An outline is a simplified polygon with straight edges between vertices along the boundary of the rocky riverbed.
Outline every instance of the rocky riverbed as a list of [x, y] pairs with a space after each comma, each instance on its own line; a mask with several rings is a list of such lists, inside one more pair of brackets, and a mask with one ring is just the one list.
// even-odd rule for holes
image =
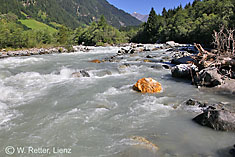
[[[83, 47], [84, 51], [78, 45], [74, 53], [55, 53], [44, 55], [21, 56], [4, 58], [0, 60], [0, 91], [2, 95], [0, 99], [0, 150], [0, 156], [7, 155], [4, 151], [7, 146], [21, 146], [70, 148], [72, 152], [69, 156], [157, 156], [232, 156], [234, 152], [234, 117], [235, 101], [231, 92], [219, 92], [213, 88], [191, 85], [192, 75], [197, 72], [197, 68], [193, 71], [189, 71], [180, 78], [172, 77], [172, 72], [177, 63], [187, 70], [189, 60], [184, 58], [199, 54], [193, 45], [182, 45], [171, 42], [165, 44], [144, 45], [140, 44], [129, 44], [118, 47]], [[133, 89], [134, 84], [139, 90]], [[13, 154], [17, 156], [24, 156], [20, 154]]]

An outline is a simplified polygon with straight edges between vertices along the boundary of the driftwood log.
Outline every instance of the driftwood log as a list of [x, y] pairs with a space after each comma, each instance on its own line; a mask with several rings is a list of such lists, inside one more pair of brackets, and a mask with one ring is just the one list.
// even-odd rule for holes
[[218, 66], [220, 67], [235, 66], [235, 58], [234, 56], [220, 55], [215, 54], [207, 51], [203, 49], [203, 47], [199, 44], [194, 44], [198, 51], [199, 51], [198, 55], [197, 55], [193, 57], [196, 61], [196, 63], [194, 63], [200, 67], [205, 68], [213, 66], [218, 67]]

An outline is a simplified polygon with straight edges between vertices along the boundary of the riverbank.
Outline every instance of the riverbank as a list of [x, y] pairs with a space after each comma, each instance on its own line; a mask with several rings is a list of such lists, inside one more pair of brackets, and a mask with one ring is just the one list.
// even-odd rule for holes
[[66, 48], [62, 47], [54, 47], [50, 48], [35, 48], [19, 50], [11, 51], [6, 51], [4, 50], [0, 52], [0, 58], [6, 58], [11, 57], [24, 56], [41, 55], [45, 54], [60, 53], [64, 53], [66, 52], [67, 54], [68, 50]]
[[[4, 49], [0, 50], [0, 59], [3, 58], [13, 57], [22, 56], [42, 55], [44, 54], [63, 53], [69, 53], [81, 51], [84, 52], [88, 52], [94, 48], [94, 46], [87, 46], [80, 45], [76, 46], [70, 46], [72, 47], [68, 49], [68, 48], [61, 46], [52, 47], [46, 48], [32, 48], [28, 49], [12, 50], [8, 50]], [[147, 51], [151, 51], [161, 49], [167, 49], [173, 46], [182, 47], [188, 47], [193, 45], [185, 44], [181, 44], [169, 42], [165, 44], [143, 44], [127, 43], [116, 45], [107, 45], [104, 47], [112, 47], [110, 46], [117, 47], [128, 47], [135, 48], [140, 47], [135, 51], [138, 52]]]

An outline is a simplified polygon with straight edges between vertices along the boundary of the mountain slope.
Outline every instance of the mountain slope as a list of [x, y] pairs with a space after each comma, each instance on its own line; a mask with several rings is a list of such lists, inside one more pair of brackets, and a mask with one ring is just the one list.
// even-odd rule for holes
[[49, 24], [50, 22], [54, 22], [58, 23], [63, 24], [72, 28], [75, 28], [80, 25], [84, 24], [88, 24], [94, 20], [96, 20], [102, 15], [104, 15], [108, 22], [112, 25], [117, 27], [124, 26], [138, 25], [140, 22], [129, 14], [128, 14], [123, 11], [118, 9], [109, 3], [105, 0], [9, 0], [0, 0], [0, 13], [4, 14], [10, 12], [14, 13], [20, 17], [23, 17], [21, 11], [32, 17], [42, 22]]
[[143, 15], [135, 12], [131, 14], [132, 16], [143, 22], [147, 22], [149, 15]]

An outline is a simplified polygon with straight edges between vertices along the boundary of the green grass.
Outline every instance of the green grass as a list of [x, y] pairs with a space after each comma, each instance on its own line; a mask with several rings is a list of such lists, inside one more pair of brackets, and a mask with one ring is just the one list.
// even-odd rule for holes
[[51, 22], [49, 23], [55, 27], [55, 28], [59, 28], [63, 26], [64, 25], [59, 24], [55, 22]]
[[28, 15], [21, 11], [21, 14], [25, 16], [26, 18]]
[[29, 28], [33, 29], [34, 30], [43, 30], [48, 29], [49, 32], [53, 33], [57, 32], [57, 30], [45, 24], [40, 22], [33, 19], [26, 19], [24, 20], [19, 20], [21, 23]]

